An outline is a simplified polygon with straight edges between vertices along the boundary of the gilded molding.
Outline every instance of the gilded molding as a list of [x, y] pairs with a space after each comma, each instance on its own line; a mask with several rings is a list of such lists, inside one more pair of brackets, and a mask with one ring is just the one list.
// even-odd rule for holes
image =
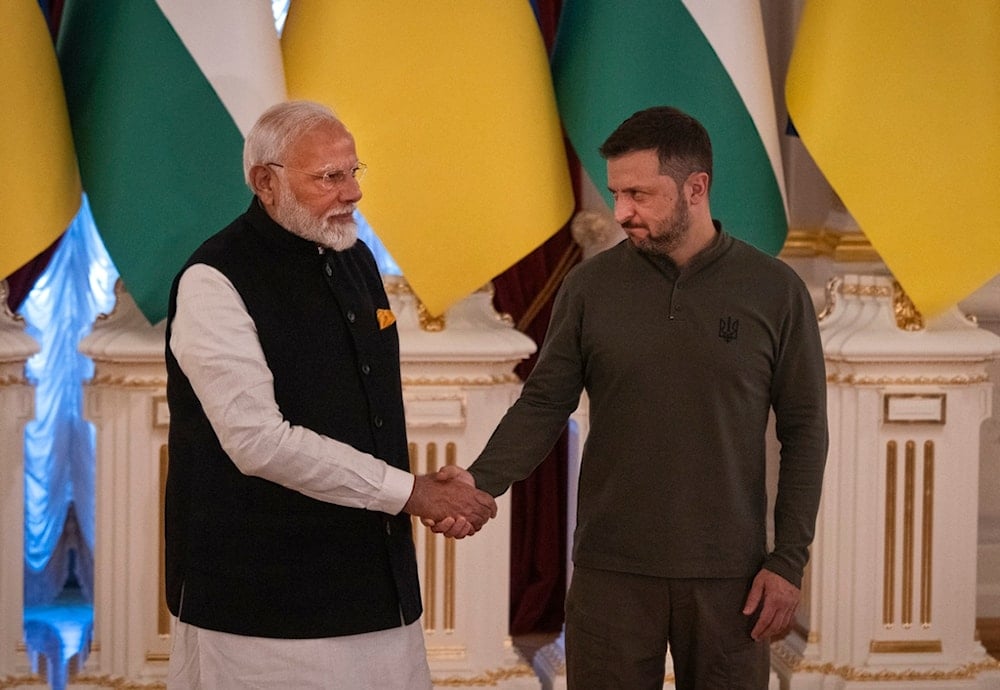
[[840, 287], [840, 292], [845, 295], [866, 298], [888, 298], [893, 296], [893, 290], [890, 286], [877, 285], [847, 284]]
[[463, 376], [450, 377], [446, 376], [433, 377], [425, 376], [402, 376], [403, 386], [489, 386], [512, 383], [522, 383], [515, 373], [510, 374], [471, 377]]
[[869, 647], [871, 653], [882, 654], [902, 654], [906, 653], [915, 654], [942, 653], [943, 648], [941, 640], [871, 640]]
[[933, 560], [932, 556], [933, 534], [934, 476], [935, 446], [931, 439], [924, 442], [924, 449], [922, 509], [920, 616], [922, 627], [926, 629], [930, 627], [932, 622], [932, 583]]
[[432, 678], [433, 686], [438, 687], [496, 687], [501, 681], [519, 678], [536, 677], [534, 672], [528, 665], [520, 664], [513, 667], [489, 670], [473, 677], [452, 676], [445, 678]]
[[919, 331], [925, 328], [924, 318], [906, 293], [898, 281], [893, 281], [892, 292], [893, 306], [897, 327], [905, 331]]
[[1000, 661], [990, 658], [982, 661], [969, 663], [959, 667], [947, 670], [916, 670], [912, 669], [894, 670], [871, 670], [845, 665], [839, 666], [829, 662], [823, 663], [806, 661], [795, 651], [778, 642], [771, 647], [772, 656], [777, 658], [788, 671], [794, 673], [814, 673], [837, 676], [847, 681], [916, 681], [973, 679], [983, 672], [1000, 670]]
[[445, 330], [446, 326], [446, 319], [444, 314], [436, 316], [431, 314], [427, 309], [422, 301], [417, 300], [417, 307], [419, 323], [422, 330], [430, 332], [439, 332]]
[[790, 230], [779, 256], [783, 258], [808, 258], [820, 256], [828, 257], [840, 263], [862, 263], [881, 262], [882, 260], [869, 241], [863, 234], [855, 232], [839, 232], [822, 228], [818, 229], [802, 229]]
[[[895, 377], [889, 376], [874, 376], [847, 374], [843, 375], [833, 373], [827, 375], [827, 382], [831, 384], [866, 385], [971, 385], [989, 382], [989, 376], [985, 373], [972, 376], [967, 375], [943, 376], [930, 377], [926, 376], [918, 376], [914, 377], [904, 376]], [[899, 364], [895, 362], [883, 362], [883, 364]], [[921, 364], [914, 362], [909, 362], [906, 364]], [[865, 362], [868, 363], [878, 364], [878, 362]], [[936, 362], [932, 364], [940, 364]]]
[[888, 441], [886, 448], [886, 481], [883, 571], [883, 625], [887, 628], [891, 628], [895, 621], [895, 555], [896, 533], [897, 477], [897, 441]]
[[139, 376], [127, 374], [120, 374], [103, 373], [95, 375], [87, 384], [92, 387], [101, 386], [133, 388], [162, 388], [166, 386], [166, 379], [165, 375]]

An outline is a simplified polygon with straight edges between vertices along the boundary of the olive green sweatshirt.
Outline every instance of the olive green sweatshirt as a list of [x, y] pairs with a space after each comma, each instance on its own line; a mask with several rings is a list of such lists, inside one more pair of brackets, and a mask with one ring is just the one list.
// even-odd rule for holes
[[[590, 427], [581, 462], [573, 562], [580, 566], [664, 577], [749, 577], [765, 566], [799, 587], [817, 515], [827, 448], [825, 367], [816, 316], [807, 290], [797, 275], [786, 265], [718, 229], [718, 239], [680, 271], [669, 259], [639, 252], [628, 240], [578, 265], [566, 278], [558, 294], [541, 355], [521, 394], [470, 469], [479, 487], [497, 496], [535, 469], [556, 441], [585, 389], [589, 399]], [[773, 551], [766, 553], [765, 432], [772, 407], [781, 450]]]

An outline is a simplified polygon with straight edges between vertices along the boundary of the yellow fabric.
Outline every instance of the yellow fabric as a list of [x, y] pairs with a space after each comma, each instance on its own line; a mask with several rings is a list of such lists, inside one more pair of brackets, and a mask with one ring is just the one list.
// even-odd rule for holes
[[66, 230], [80, 206], [81, 189], [60, 75], [50, 35], [37, 0], [3, 0], [0, 4], [0, 22], [3, 38], [0, 42], [0, 63], [4, 71], [4, 93], [0, 116], [0, 237], [3, 249], [0, 253], [0, 280], [11, 274], [49, 246]]
[[808, 0], [803, 12], [786, 83], [786, 97], [791, 118], [809, 152], [879, 254], [922, 313], [932, 316], [969, 295], [1000, 271], [1000, 3], [995, 0], [880, 0], [874, 1]]
[[360, 159], [368, 164], [360, 209], [402, 270], [411, 287], [432, 314], [440, 314], [451, 304], [476, 290], [545, 241], [567, 221], [573, 208], [572, 191], [544, 44], [527, 0], [437, 0], [431, 3], [384, 0], [294, 0], [281, 38], [289, 98], [317, 99], [333, 108], [356, 137]]

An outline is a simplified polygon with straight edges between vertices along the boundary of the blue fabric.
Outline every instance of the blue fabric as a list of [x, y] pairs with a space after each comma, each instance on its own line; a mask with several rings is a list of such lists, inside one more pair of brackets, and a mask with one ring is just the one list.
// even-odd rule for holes
[[26, 372], [36, 388], [35, 418], [25, 426], [25, 606], [51, 603], [62, 589], [70, 572], [70, 550], [76, 551], [74, 574], [87, 598], [92, 599], [95, 489], [94, 428], [82, 417], [82, 384], [93, 375], [93, 363], [77, 351], [79, 340], [89, 333], [97, 314], [110, 311], [114, 305], [113, 286], [118, 275], [99, 239], [86, 199], [48, 266], [19, 310], [27, 323], [26, 332], [38, 341], [42, 350], [27, 361]]

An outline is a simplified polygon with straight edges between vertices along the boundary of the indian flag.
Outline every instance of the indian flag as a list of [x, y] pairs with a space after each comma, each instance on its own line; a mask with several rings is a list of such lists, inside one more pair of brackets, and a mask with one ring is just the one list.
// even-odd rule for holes
[[242, 138], [262, 111], [284, 98], [284, 79], [279, 45], [270, 3], [263, 0], [131, 0], [123, 3], [100, 0], [66, 0], [57, 46], [82, 179], [100, 234], [128, 290], [151, 323], [166, 316], [168, 290], [173, 277], [196, 246], [243, 211], [251, 197], [242, 175]]
[[528, 0], [439, 0], [429, 3], [376, 0], [295, 0], [291, 5], [282, 38], [289, 95], [326, 102], [342, 119], [355, 136], [360, 158], [369, 165], [360, 207], [428, 311], [436, 314], [482, 286], [536, 248], [564, 225], [575, 205], [543, 39]]
[[789, 113], [807, 150], [902, 287], [922, 313], [930, 317], [957, 303], [1000, 272], [1000, 242], [997, 225], [1000, 214], [1000, 1], [968, 0], [948, 4], [937, 0], [880, 0], [873, 2], [808, 1], [802, 14], [786, 85]]
[[81, 204], [81, 188], [60, 75], [49, 32], [37, 0], [3, 0], [0, 4], [0, 22], [3, 38], [0, 42], [0, 60], [5, 74], [3, 104], [0, 108], [0, 236], [3, 248], [0, 252], [0, 280], [11, 274], [51, 245], [67, 228]]
[[787, 232], [784, 186], [776, 118], [760, 8], [758, 0], [633, 0], [626, 8], [604, 0], [566, 0], [553, 54], [553, 75], [562, 121], [586, 172], [599, 188], [604, 187], [606, 165], [596, 150], [620, 123], [637, 111], [656, 105], [673, 105], [698, 119], [708, 130], [714, 149], [714, 174], [711, 196], [713, 215], [722, 221], [727, 231], [774, 255], [782, 248]]

